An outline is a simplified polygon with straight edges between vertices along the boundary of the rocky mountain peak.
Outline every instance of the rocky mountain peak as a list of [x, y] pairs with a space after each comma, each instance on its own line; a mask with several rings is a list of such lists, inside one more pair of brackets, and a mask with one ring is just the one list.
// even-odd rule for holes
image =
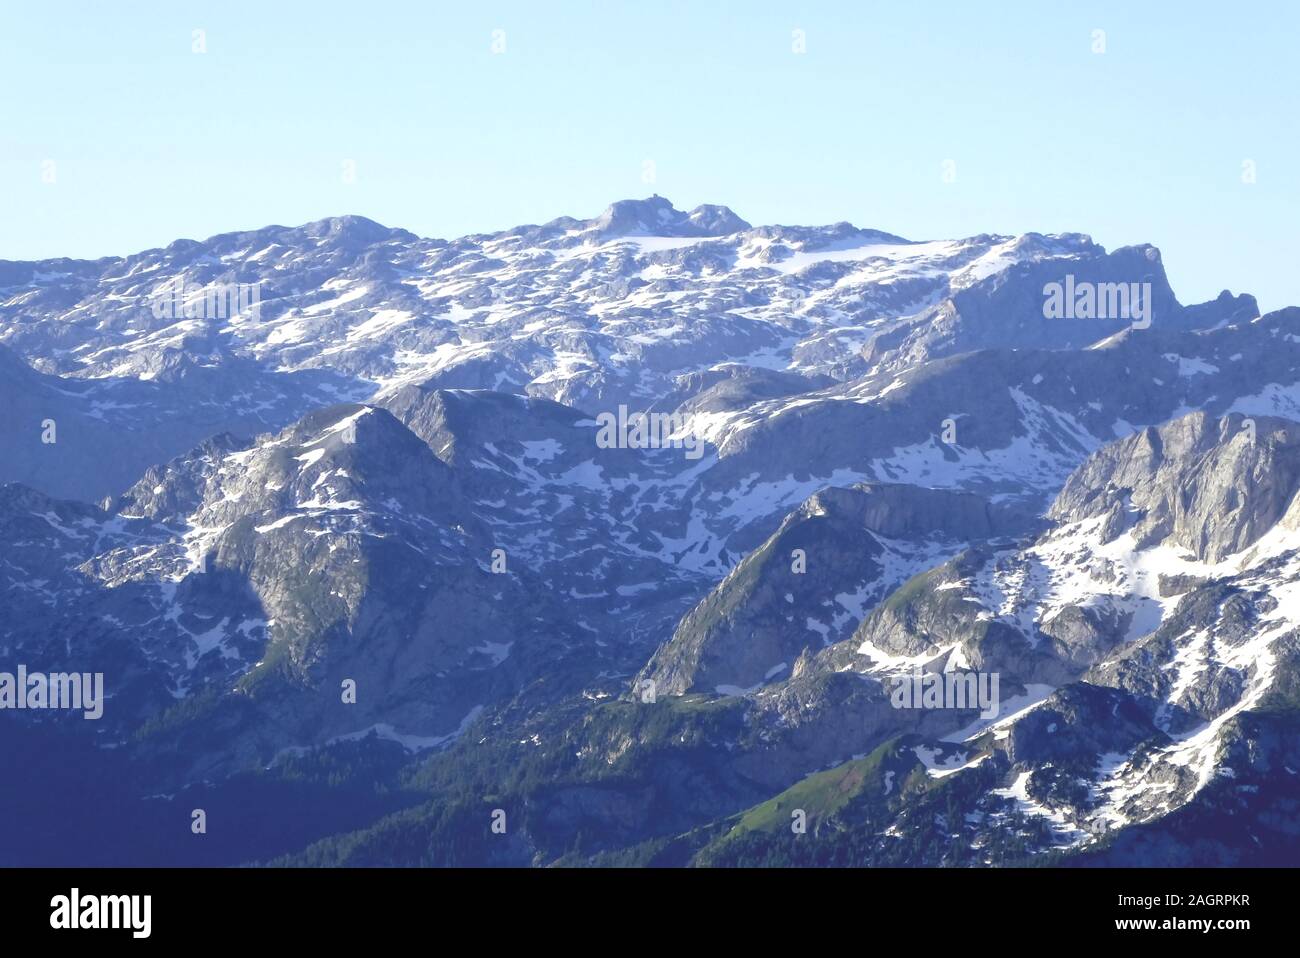
[[680, 211], [667, 199], [656, 194], [644, 200], [624, 200], [613, 203], [597, 218], [588, 222], [588, 228], [602, 238], [629, 236], [694, 237], [725, 236], [747, 229], [751, 226], [725, 206], [702, 205], [689, 212]]
[[1253, 545], [1282, 519], [1300, 491], [1300, 424], [1272, 417], [1248, 417], [1238, 414], [1217, 418], [1200, 411], [1157, 427], [1148, 427], [1095, 453], [1067, 481], [1048, 516], [1064, 523], [1106, 514], [1111, 537], [1130, 530], [1140, 547], [1168, 541], [1206, 562], [1218, 562]]

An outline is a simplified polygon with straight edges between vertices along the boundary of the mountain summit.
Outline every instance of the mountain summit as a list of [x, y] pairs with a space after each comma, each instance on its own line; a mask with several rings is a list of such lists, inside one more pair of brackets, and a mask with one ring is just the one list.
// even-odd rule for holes
[[751, 225], [724, 206], [702, 205], [689, 212], [678, 211], [669, 200], [656, 195], [643, 200], [624, 200], [613, 203], [597, 218], [587, 221], [589, 228], [602, 238], [633, 236], [692, 237], [721, 237], [749, 229]]

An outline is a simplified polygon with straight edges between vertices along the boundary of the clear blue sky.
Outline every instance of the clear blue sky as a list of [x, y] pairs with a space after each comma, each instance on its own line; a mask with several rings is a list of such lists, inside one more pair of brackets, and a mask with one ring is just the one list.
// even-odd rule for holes
[[[1300, 200], [1300, 4], [1278, 0], [1251, 3], [863, 2], [383, 2], [60, 3], [44, 0], [0, 7], [0, 259], [124, 254], [179, 239], [353, 212], [424, 235], [448, 237], [569, 215], [592, 216], [614, 199], [661, 193], [682, 207], [721, 202], [756, 224], [850, 222], [915, 237], [1080, 230], [1109, 247], [1148, 241], [1161, 247], [1176, 291], [1185, 302], [1208, 298], [1224, 287], [1256, 293], [1265, 309], [1300, 303], [1300, 246], [1295, 240]], [[206, 29], [207, 53], [192, 54], [192, 30]], [[806, 31], [806, 54], [791, 52], [794, 29]], [[1242, 183], [1244, 160], [1255, 161], [1257, 183]], [[492, 31], [505, 31], [505, 53], [492, 53]], [[1092, 53], [1095, 29], [1105, 30], [1106, 53]], [[343, 183], [343, 161], [356, 161], [356, 182]], [[956, 182], [943, 182], [943, 162], [956, 161]], [[41, 181], [46, 160], [54, 160], [55, 183]], [[655, 182], [642, 182], [647, 159], [655, 162]]]

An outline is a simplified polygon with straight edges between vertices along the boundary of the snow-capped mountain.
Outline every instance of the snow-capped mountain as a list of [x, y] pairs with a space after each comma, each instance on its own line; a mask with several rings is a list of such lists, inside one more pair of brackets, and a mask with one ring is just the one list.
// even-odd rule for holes
[[[126, 805], [203, 787], [238, 796], [350, 756], [361, 791], [385, 800], [334, 799], [355, 810], [273, 846], [230, 847], [228, 860], [398, 862], [391, 833], [408, 833], [411, 860], [501, 863], [805, 860], [870, 863], [1003, 863], [1050, 856], [1192, 856], [1196, 840], [1228, 860], [1247, 860], [1257, 841], [1296, 855], [1271, 818], [1296, 794], [1294, 659], [1300, 606], [1290, 594], [1300, 567], [1300, 308], [1261, 316], [1247, 294], [1180, 305], [1151, 246], [1106, 251], [1078, 233], [918, 242], [855, 226], [754, 227], [720, 205], [685, 212], [656, 197], [616, 203], [601, 215], [442, 241], [351, 217], [183, 242], [119, 259], [0, 264], [0, 481], [1, 652], [34, 668], [104, 671], [111, 696], [101, 724], [23, 717], [122, 762]], [[996, 710], [897, 708], [890, 687], [911, 674], [997, 674], [1002, 696]], [[495, 847], [453, 837], [489, 793], [524, 826]], [[788, 808], [810, 811], [809, 835], [789, 834]], [[434, 797], [440, 810], [383, 814]]]

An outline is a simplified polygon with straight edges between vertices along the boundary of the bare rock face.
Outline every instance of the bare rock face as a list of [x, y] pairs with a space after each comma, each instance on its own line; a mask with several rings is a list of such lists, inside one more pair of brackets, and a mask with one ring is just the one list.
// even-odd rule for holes
[[1240, 414], [1217, 419], [1199, 412], [1160, 427], [1148, 428], [1097, 453], [1069, 479], [1048, 515], [1062, 523], [1114, 512], [1121, 507], [1128, 513], [1128, 524], [1139, 546], [1168, 541], [1210, 564], [1250, 547], [1291, 509], [1300, 483], [1300, 425], [1271, 417], [1246, 418]]

